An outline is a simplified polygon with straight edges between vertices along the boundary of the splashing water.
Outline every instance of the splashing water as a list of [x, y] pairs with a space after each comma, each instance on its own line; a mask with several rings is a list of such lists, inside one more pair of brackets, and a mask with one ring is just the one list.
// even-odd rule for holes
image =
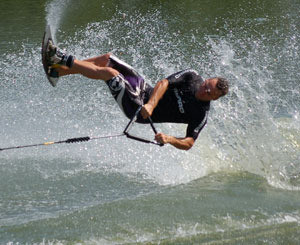
[[62, 21], [63, 21], [65, 9], [67, 8], [71, 1], [69, 0], [56, 0], [49, 2], [46, 7], [47, 17], [46, 15], [47, 25], [50, 25], [54, 41], [56, 42], [56, 33], [60, 26]]
[[[292, 38], [286, 37], [274, 46], [265, 46], [266, 37], [249, 36], [247, 32], [243, 37], [241, 29], [237, 35], [229, 34], [220, 38], [206, 36], [204, 43], [193, 36], [185, 36], [182, 41], [178, 43], [177, 32], [172, 35], [167, 32], [168, 26], [157, 11], [143, 16], [132, 16], [125, 20], [121, 31], [117, 25], [122, 21], [121, 17], [111, 20], [106, 23], [90, 23], [85, 30], [78, 32], [73, 40], [68, 41], [68, 45], [76, 43], [81, 46], [95, 48], [87, 50], [91, 53], [83, 55], [97, 55], [101, 50], [108, 51], [111, 46], [119, 48], [115, 51], [131, 62], [152, 83], [179, 69], [190, 67], [194, 68], [197, 63], [205, 76], [223, 75], [231, 81], [231, 91], [228, 97], [214, 103], [214, 107], [207, 127], [200, 137], [199, 142], [209, 142], [206, 147], [202, 147], [200, 143], [192, 153], [182, 162], [189, 162], [186, 167], [192, 171], [202, 168], [196, 175], [206, 174], [212, 171], [231, 169], [231, 171], [244, 170], [266, 177], [273, 186], [289, 185], [291, 189], [298, 189], [298, 180], [291, 184], [286, 184], [292, 179], [298, 178], [299, 160], [299, 111], [299, 84], [293, 80], [296, 76], [298, 58], [297, 54], [281, 47], [291, 47], [297, 51], [299, 44]], [[282, 74], [278, 74], [280, 64], [284, 66], [286, 82], [290, 83], [288, 89], [282, 79]], [[175, 133], [179, 130], [178, 126], [163, 126], [163, 129]], [[291, 26], [291, 36], [300, 35], [295, 27]], [[134, 49], [124, 49], [128, 43], [134, 44]], [[182, 53], [192, 58], [188, 61], [183, 58]], [[136, 41], [136, 36], [143, 37]], [[135, 28], [137, 23], [141, 28]], [[160, 30], [159, 35], [155, 30]], [[198, 50], [195, 55], [194, 50]], [[188, 49], [192, 46], [193, 50]]]
[[[196, 69], [206, 77], [220, 75], [228, 78], [231, 82], [230, 94], [213, 104], [208, 124], [201, 134], [194, 148], [187, 153], [175, 151], [169, 146], [162, 152], [158, 149], [142, 145], [139, 152], [136, 144], [120, 146], [114, 149], [102, 142], [100, 151], [97, 144], [80, 150], [80, 158], [102, 157], [99, 167], [109, 166], [118, 171], [146, 173], [150, 177], [163, 184], [183, 183], [217, 171], [236, 171], [245, 170], [265, 177], [273, 185], [298, 189], [299, 183], [299, 114], [298, 110], [299, 94], [299, 84], [294, 82], [296, 67], [298, 61], [297, 50], [299, 45], [294, 38], [286, 37], [274, 47], [266, 46], [264, 36], [250, 36], [242, 30], [236, 30], [236, 35], [232, 32], [217, 38], [209, 35], [202, 36], [189, 33], [182, 35], [176, 31], [170, 33], [168, 25], [162, 17], [160, 11], [156, 10], [142, 15], [137, 13], [118, 13], [108, 21], [91, 23], [71, 36], [65, 37], [61, 31], [62, 46], [79, 58], [84, 58], [112, 51], [136, 68], [152, 86], [158, 80], [176, 71], [190, 67]], [[59, 89], [50, 91], [49, 84], [43, 84], [47, 91], [40, 91], [40, 80], [45, 79], [40, 69], [35, 69], [30, 83], [31, 91], [26, 91], [21, 101], [31, 101], [19, 107], [16, 101], [11, 106], [21, 108], [28, 115], [35, 115], [26, 119], [28, 127], [26, 132], [34, 141], [46, 135], [65, 138], [71, 136], [90, 134], [107, 134], [121, 131], [120, 121], [125, 126], [126, 120], [117, 109], [105, 85], [100, 81], [91, 81], [79, 76], [60, 79]], [[47, 21], [56, 32], [63, 18], [63, 12], [70, 1], [59, 2], [54, 1], [47, 5]], [[158, 125], [161, 131], [178, 136], [184, 136], [185, 127], [170, 124]], [[31, 64], [24, 60], [22, 66], [18, 65], [22, 61], [17, 57], [13, 60], [5, 60], [4, 63], [16, 62], [20, 72]], [[277, 75], [280, 65], [284, 65], [286, 80], [291, 84], [282, 83], [282, 74]], [[39, 54], [32, 49], [30, 59], [39, 64], [40, 60]], [[291, 26], [290, 36], [299, 37], [296, 27]], [[140, 127], [141, 132], [151, 137], [146, 129]], [[103, 157], [102, 153], [104, 149], [112, 154]], [[76, 150], [68, 149], [69, 153], [78, 155]], [[292, 47], [295, 52], [291, 52], [286, 48], [281, 47]], [[12, 72], [7, 65], [7, 75]], [[115, 161], [118, 165], [111, 165]]]

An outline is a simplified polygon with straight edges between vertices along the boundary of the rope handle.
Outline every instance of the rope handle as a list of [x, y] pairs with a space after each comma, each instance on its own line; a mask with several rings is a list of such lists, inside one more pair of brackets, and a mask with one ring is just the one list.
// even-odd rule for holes
[[[138, 115], [140, 112], [142, 108], [142, 104], [141, 107], [140, 105], [134, 115], [125, 128], [125, 130], [123, 132], [127, 137], [141, 142], [154, 144], [157, 145], [161, 146], [165, 145], [163, 143], [159, 143], [155, 141], [148, 140], [140, 137], [129, 134], [129, 131], [135, 122], [136, 122]], [[149, 115], [148, 119], [150, 123], [152, 129], [155, 135], [156, 133], [157, 135], [157, 131], [150, 116]]]

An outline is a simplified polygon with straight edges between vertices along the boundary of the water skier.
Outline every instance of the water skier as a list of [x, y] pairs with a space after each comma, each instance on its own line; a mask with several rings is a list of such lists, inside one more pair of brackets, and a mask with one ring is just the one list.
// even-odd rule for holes
[[139, 106], [143, 105], [139, 116], [137, 122], [142, 123], [148, 123], [147, 117], [151, 116], [153, 122], [159, 122], [182, 123], [187, 124], [187, 128], [185, 137], [180, 138], [161, 133], [155, 134], [155, 140], [160, 143], [166, 144], [170, 144], [179, 149], [189, 150], [193, 145], [199, 134], [207, 122], [207, 118], [210, 107], [210, 101], [215, 100], [227, 94], [229, 86], [227, 80], [221, 77], [209, 78], [204, 81], [196, 71], [189, 69], [181, 71], [171, 75], [157, 83], [154, 88], [145, 82], [143, 77], [129, 65], [119, 59], [110, 53], [84, 60], [79, 60], [74, 57], [63, 52], [49, 42], [47, 50], [47, 55], [50, 62], [51, 68], [48, 75], [53, 78], [57, 78], [72, 74], [80, 74], [88, 78], [104, 80], [108, 86], [113, 96], [122, 110], [128, 118], [132, 117]]

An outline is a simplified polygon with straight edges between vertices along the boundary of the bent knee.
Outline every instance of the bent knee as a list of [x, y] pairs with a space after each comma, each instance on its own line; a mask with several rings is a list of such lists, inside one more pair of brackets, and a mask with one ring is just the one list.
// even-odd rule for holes
[[98, 56], [95, 57], [87, 60], [88, 61], [93, 63], [97, 66], [101, 67], [105, 67], [109, 65], [109, 61], [112, 54], [110, 53], [106, 53], [106, 54]]
[[112, 53], [109, 52], [103, 55], [103, 56], [105, 60], [109, 61], [110, 57], [111, 57]]
[[121, 73], [115, 69], [111, 67], [104, 67], [106, 68], [99, 69], [99, 70], [100, 73], [104, 73], [105, 79], [103, 80], [107, 81], [113, 78], [118, 76]]

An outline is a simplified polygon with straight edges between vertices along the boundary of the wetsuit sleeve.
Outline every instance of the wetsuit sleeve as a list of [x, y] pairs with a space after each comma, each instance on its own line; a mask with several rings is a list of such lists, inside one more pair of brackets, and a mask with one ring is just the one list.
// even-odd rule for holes
[[204, 117], [203, 116], [202, 120], [196, 120], [188, 124], [186, 135], [186, 137], [192, 137], [195, 141], [198, 138], [199, 134], [206, 124], [207, 123], [208, 111], [206, 111]]
[[174, 88], [179, 86], [194, 79], [196, 78], [194, 77], [198, 76], [198, 73], [195, 71], [190, 69], [186, 69], [186, 70], [181, 71], [173, 74], [167, 77], [166, 79], [168, 80], [169, 84], [169, 88]]

